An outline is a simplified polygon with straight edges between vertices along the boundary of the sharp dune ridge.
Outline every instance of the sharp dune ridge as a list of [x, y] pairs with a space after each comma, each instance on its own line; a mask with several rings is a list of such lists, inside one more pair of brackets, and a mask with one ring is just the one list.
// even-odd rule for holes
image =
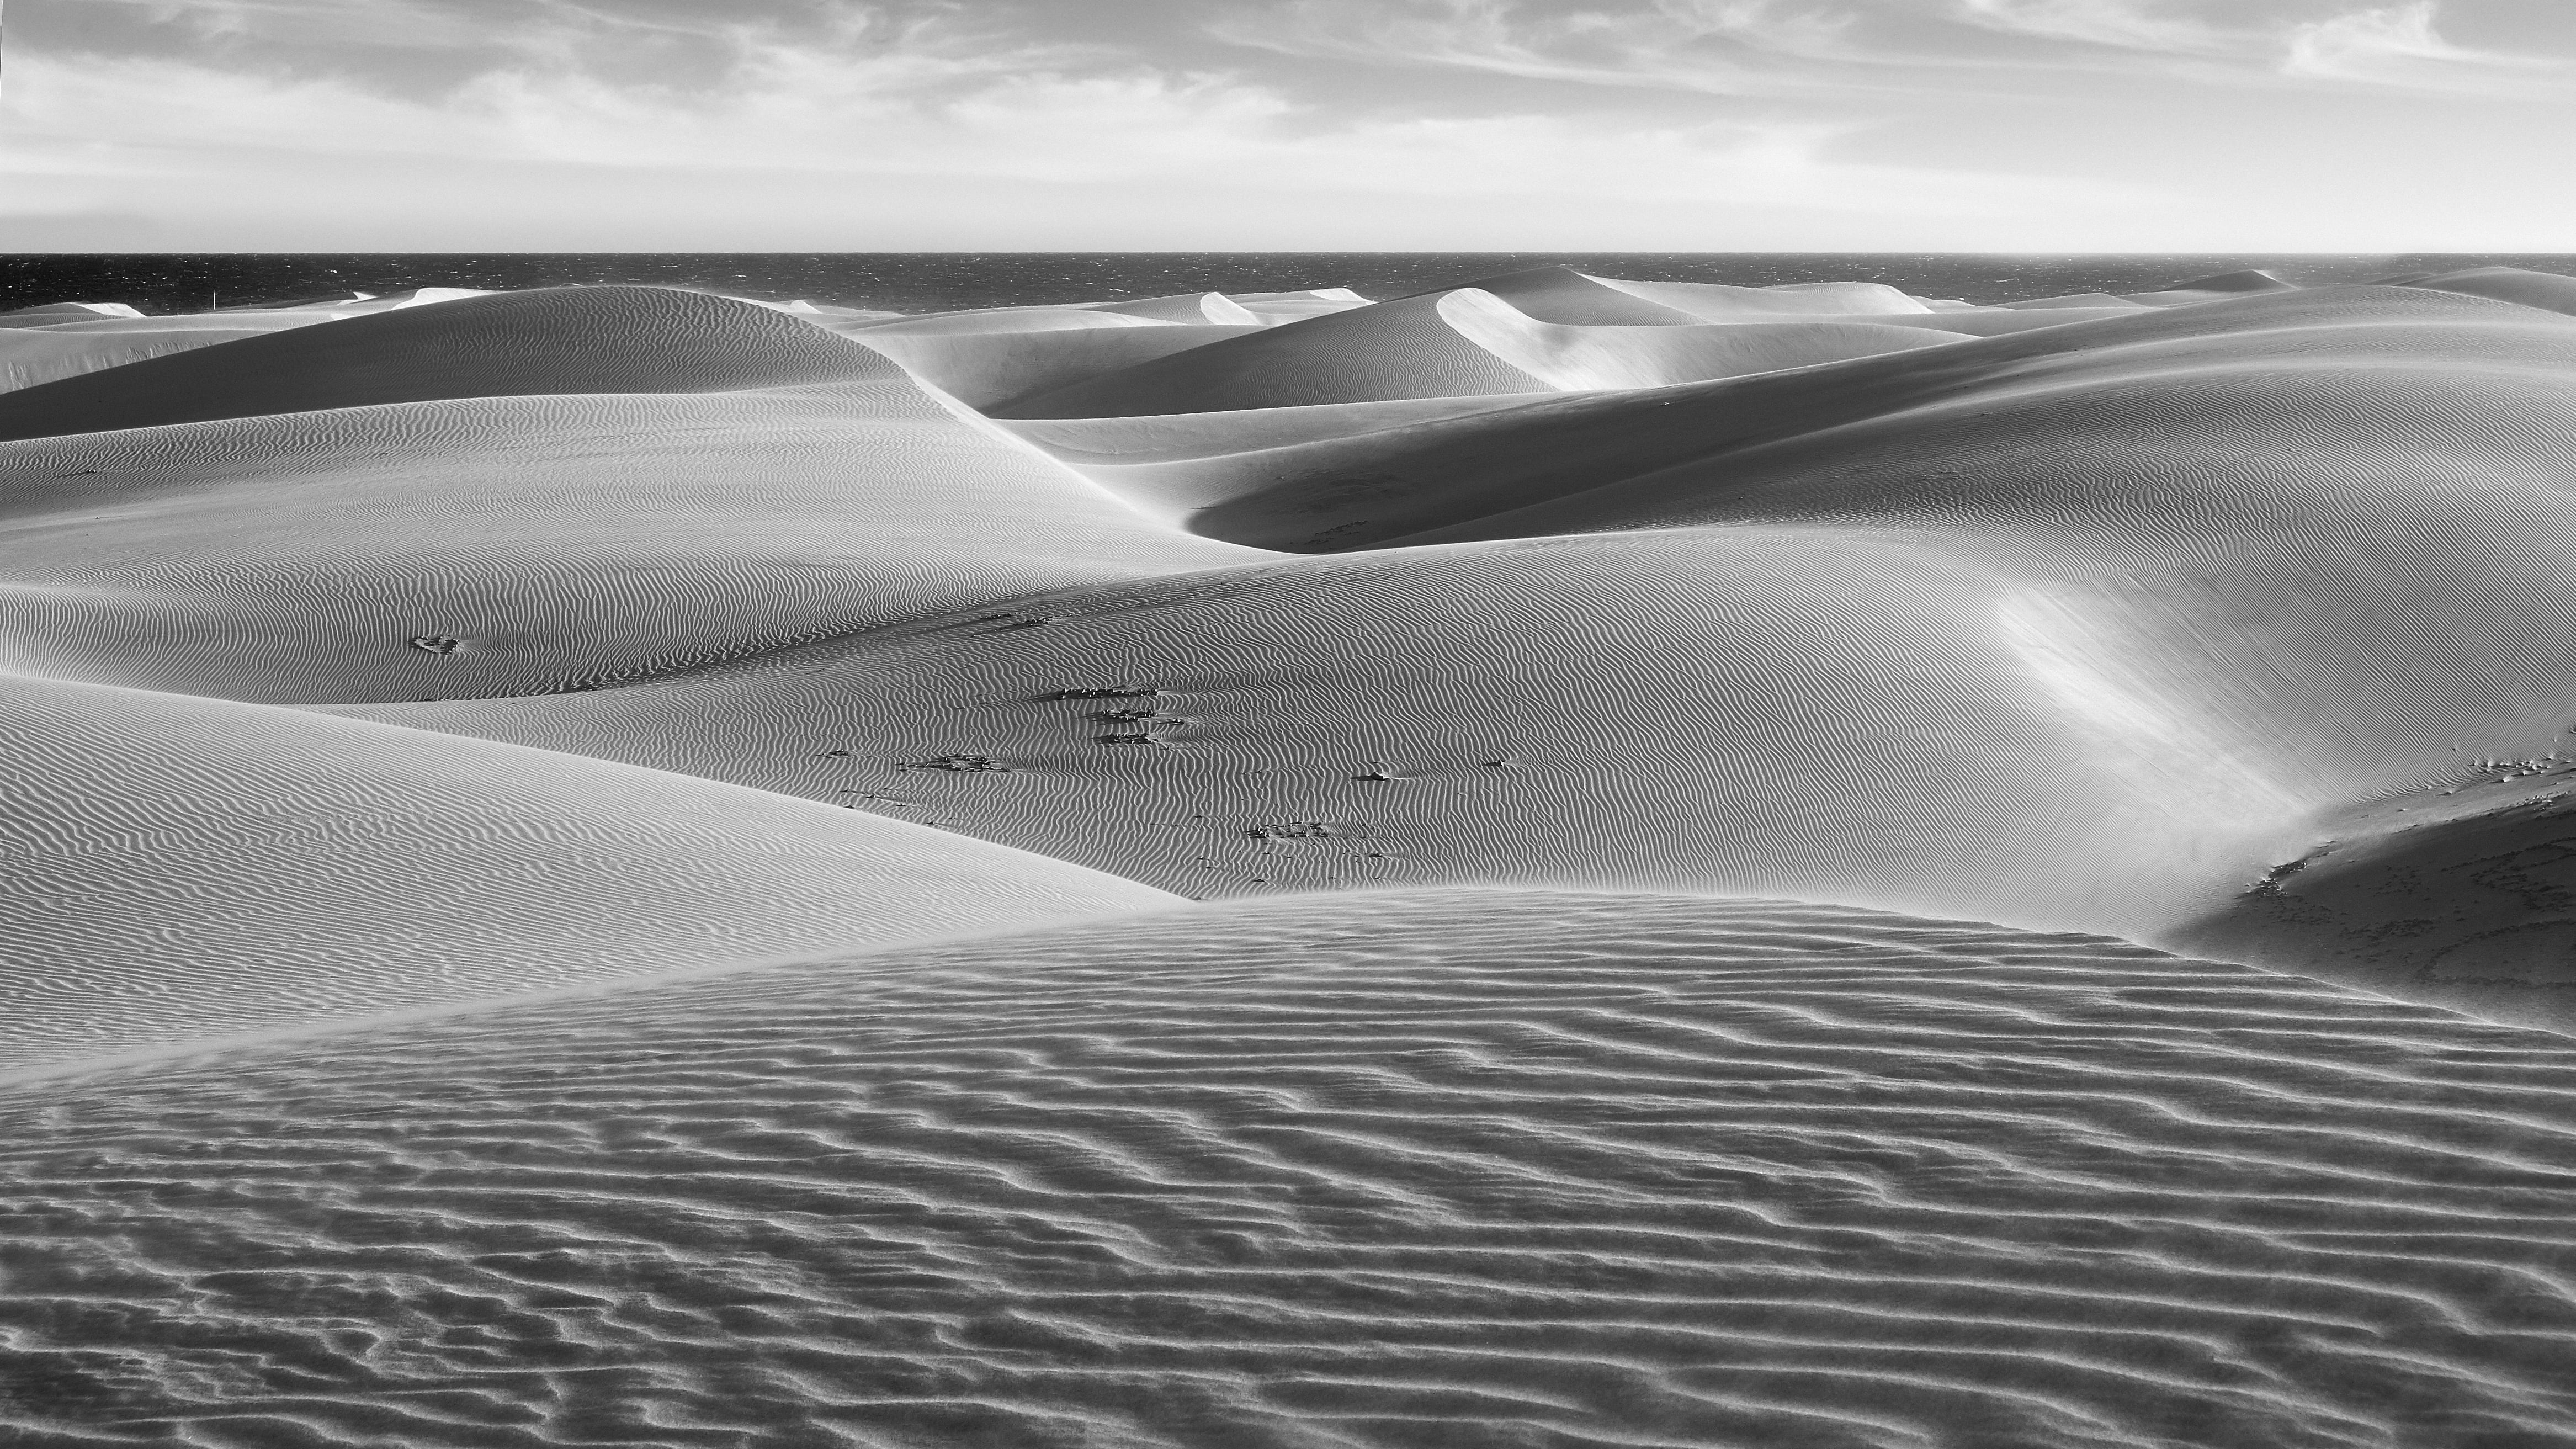
[[1341, 289], [1086, 300], [909, 316], [666, 287], [432, 288], [163, 318], [100, 302], [0, 314], [0, 1007], [0, 1424], [43, 1443], [1959, 1446], [2534, 1445], [2576, 1440], [2576, 1056], [2576, 764], [2576, 279], [2494, 268], [2312, 288], [2253, 272], [1980, 307], [1873, 283], [1642, 282], [1545, 267], [1377, 301]]

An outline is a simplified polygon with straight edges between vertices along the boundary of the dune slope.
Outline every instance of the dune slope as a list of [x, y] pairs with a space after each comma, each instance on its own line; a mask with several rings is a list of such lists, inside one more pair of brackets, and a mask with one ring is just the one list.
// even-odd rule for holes
[[917, 826], [685, 777], [269, 707], [0, 676], [0, 768], [12, 807], [0, 822], [11, 887], [0, 913], [0, 1071], [573, 984], [1136, 909], [1171, 898], [1121, 879]]
[[1507, 881], [1793, 895], [2038, 924], [2146, 931], [2268, 867], [2306, 803], [2236, 731], [2163, 686], [2199, 666], [2169, 638], [2065, 581], [2036, 582], [1974, 553], [1828, 530], [1741, 528], [1520, 541], [1291, 560], [1043, 595], [615, 688], [537, 699], [366, 708], [365, 716], [639, 763], [823, 800], [852, 787], [885, 795], [883, 807], [1198, 896], [1393, 883]]
[[2166, 957], [2118, 942], [1774, 903], [1468, 892], [1232, 907], [617, 991], [0, 1092], [11, 1395], [0, 1419], [49, 1442], [478, 1444], [1697, 1445], [1739, 1449], [2169, 1449], [2173, 1446], [2542, 1445], [2575, 1436], [2576, 1097], [2567, 1042], [2243, 968]]

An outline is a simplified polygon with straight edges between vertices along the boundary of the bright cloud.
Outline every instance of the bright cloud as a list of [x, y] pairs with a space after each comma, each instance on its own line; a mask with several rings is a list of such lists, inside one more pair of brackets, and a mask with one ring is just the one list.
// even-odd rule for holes
[[2443, 89], [2505, 86], [2548, 88], [2567, 77], [2566, 66], [2543, 59], [2467, 49], [2449, 43], [2436, 33], [2437, 6], [2429, 0], [2339, 15], [2296, 27], [2289, 35], [2281, 68], [2287, 75], [2363, 83]]

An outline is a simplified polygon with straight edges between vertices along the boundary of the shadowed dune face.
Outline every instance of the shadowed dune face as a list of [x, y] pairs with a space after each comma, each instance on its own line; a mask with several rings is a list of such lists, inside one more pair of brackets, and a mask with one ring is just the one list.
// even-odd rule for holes
[[2169, 937], [2174, 943], [2294, 969], [2312, 969], [2377, 990], [2492, 1016], [2576, 1029], [2576, 791], [2569, 788], [2576, 761], [2553, 755], [2530, 759], [2479, 759], [2438, 785], [2384, 795], [2327, 822], [2330, 839], [2296, 859], [2287, 860], [2241, 896]]
[[[2576, 328], [2546, 312], [2418, 290], [2334, 288], [2160, 310], [1772, 374], [1681, 386], [1552, 399], [1351, 442], [1320, 438], [1289, 452], [1252, 447], [1135, 474], [1088, 469], [1111, 488], [1137, 480], [1166, 493], [1188, 482], [1226, 505], [1192, 521], [1205, 532], [1271, 547], [1334, 548], [1733, 521], [1754, 501], [1768, 512], [1961, 512], [1967, 483], [2001, 469], [2045, 476], [2063, 504], [2153, 524], [2153, 512], [2104, 495], [2140, 477], [2205, 494], [2233, 488], [2245, 510], [2297, 483], [2381, 479], [2396, 485], [2455, 483], [2510, 467], [2531, 478], [2554, 423], [2524, 416], [2530, 405], [2563, 406]], [[1331, 496], [1343, 478], [1364, 474], [1380, 485], [1360, 500]], [[2429, 456], [2448, 445], [2459, 463]]]
[[241, 340], [332, 320], [328, 313], [275, 311], [150, 318], [101, 317], [94, 313], [63, 316], [46, 315], [37, 321], [8, 325], [17, 314], [0, 315], [0, 392], [7, 392], [200, 347]]
[[559, 1000], [0, 1092], [9, 1178], [6, 1421], [69, 1442], [516, 1444], [1706, 1445], [1982, 1449], [2550, 1444], [2576, 1435], [2566, 1358], [2576, 1347], [2576, 1107], [2565, 1040], [2115, 942], [1767, 902], [1435, 892], [1212, 909]]
[[329, 718], [303, 711], [0, 676], [0, 858], [9, 861], [10, 905], [0, 916], [0, 1071], [600, 980], [1145, 908], [1172, 898], [1128, 881], [883, 817], [591, 760]]

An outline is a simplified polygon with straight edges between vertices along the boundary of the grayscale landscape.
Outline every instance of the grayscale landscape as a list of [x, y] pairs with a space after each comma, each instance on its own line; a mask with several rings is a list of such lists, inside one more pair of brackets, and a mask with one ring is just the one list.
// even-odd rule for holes
[[[1966, 129], [1991, 95], [2247, 105], [2350, 115], [2562, 116], [2567, 65], [2517, 5], [1875, 4], [1077, 6], [1098, 33], [1012, 5], [536, 6], [553, 30], [472, 0], [56, 5], [16, 66], [5, 172], [108, 176], [149, 148], [113, 116], [81, 151], [63, 119], [122, 85], [214, 96], [197, 169], [278, 202], [257, 228], [177, 181], [164, 215], [64, 201], [0, 265], [0, 1444], [795, 1449], [2554, 1449], [2576, 1433], [2576, 243], [2503, 207], [2471, 248], [2351, 205], [2349, 246], [2220, 251], [2095, 177], [2067, 205], [2137, 245], [1981, 246], [1885, 157], [1882, 252], [1827, 251], [1785, 192], [1742, 202], [1761, 249], [1574, 253], [1511, 198], [1587, 185], [1529, 158], [1543, 127], [1617, 128], [1645, 155], [1688, 108], [1743, 103]], [[1164, 154], [1103, 116], [1180, 98], [1201, 201], [1217, 163], [1342, 155], [1503, 135], [1521, 160], [1420, 207], [1403, 165], [1376, 178], [1375, 251], [1251, 251], [1115, 178], [1101, 192], [1180, 228], [1164, 250], [1036, 209], [1007, 246], [850, 249], [984, 214], [920, 177], [977, 178], [976, 125], [1052, 156], [1074, 136]], [[880, 200], [911, 221], [814, 249], [813, 158], [711, 165], [674, 126], [824, 135], [820, 95], [923, 156]], [[384, 208], [365, 231], [259, 188], [331, 116], [481, 232]], [[717, 251], [631, 210], [650, 177], [682, 198], [765, 185], [780, 208]], [[480, 157], [542, 113], [567, 136], [614, 120], [670, 154]], [[1334, 94], [1388, 67], [1454, 80], [1405, 125]], [[2249, 238], [2302, 238], [2250, 177], [2207, 193]], [[1671, 220], [1632, 196], [1585, 235], [1662, 245]], [[1969, 189], [1978, 226], [2002, 227], [2039, 193]], [[788, 58], [877, 77], [873, 112]], [[1620, 117], [1569, 97], [1635, 90], [1674, 110]], [[388, 120], [404, 107], [463, 129], [451, 153]], [[372, 187], [312, 160], [315, 194], [357, 204]]]

